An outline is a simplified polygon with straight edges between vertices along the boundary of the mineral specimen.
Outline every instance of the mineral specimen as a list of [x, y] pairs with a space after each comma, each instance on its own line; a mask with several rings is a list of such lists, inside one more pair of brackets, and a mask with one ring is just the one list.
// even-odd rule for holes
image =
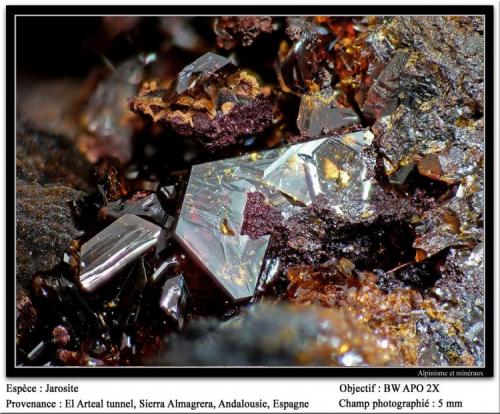
[[389, 270], [413, 258], [415, 252], [412, 247], [413, 235], [411, 219], [418, 211], [406, 200], [385, 192], [380, 187], [375, 186], [369, 203], [354, 194], [344, 199], [342, 191], [321, 195], [308, 207], [289, 217], [284, 223], [280, 230], [272, 235], [279, 244], [277, 251], [284, 269], [291, 265], [322, 263], [334, 257], [345, 257], [363, 269], [373, 269], [377, 267]]
[[38, 129], [26, 122], [18, 122], [16, 132], [16, 178], [36, 182], [42, 185], [49, 184], [59, 184], [79, 190], [88, 191], [91, 187], [91, 165], [69, 139], [64, 136], [51, 134]]
[[129, 190], [128, 182], [125, 178], [122, 166], [118, 159], [112, 157], [108, 157], [103, 159], [96, 165], [95, 174], [98, 187], [102, 195], [106, 201], [112, 201], [117, 200], [128, 194]]
[[348, 134], [340, 138], [326, 138], [292, 146], [279, 158], [265, 170], [263, 177], [266, 184], [273, 186], [293, 199], [305, 205], [309, 205], [319, 194], [342, 192], [346, 198], [352, 193], [359, 193], [364, 200], [369, 200], [371, 185], [367, 173], [367, 167], [362, 156], [348, 145], [353, 141], [354, 145], [365, 140], [370, 143], [371, 135], [370, 131], [361, 131], [352, 134]]
[[241, 235], [247, 235], [253, 240], [272, 233], [278, 229], [282, 225], [283, 217], [278, 208], [270, 204], [270, 203], [262, 193], [256, 192], [251, 192], [247, 194], [247, 199], [243, 216], [243, 221], [241, 229]]
[[407, 61], [409, 56], [408, 52], [402, 51], [398, 51], [381, 72], [369, 89], [360, 108], [364, 116], [372, 120], [378, 119], [386, 115], [390, 115], [397, 107], [399, 102], [400, 82], [400, 74]]
[[[389, 177], [394, 176], [400, 168], [404, 169], [402, 176], [394, 179], [398, 184], [402, 183], [415, 163], [421, 175], [450, 184], [455, 184], [482, 165], [483, 122], [481, 118], [483, 102], [483, 81], [481, 73], [484, 64], [481, 37], [473, 18], [435, 17], [426, 18], [404, 17], [394, 18], [387, 24], [383, 24], [364, 40], [376, 58], [368, 65], [373, 69], [377, 66], [381, 68], [370, 88], [373, 92], [372, 99], [367, 95], [359, 103], [368, 116], [379, 118], [378, 113], [388, 116], [379, 120], [373, 127], [376, 141], [384, 158], [385, 171]], [[375, 91], [384, 85], [383, 90]], [[373, 110], [378, 105], [380, 109]]]
[[[484, 122], [484, 34], [488, 29], [480, 16], [316, 16], [302, 17], [224, 16], [204, 17], [166, 16], [136, 19], [105, 19], [101, 31], [81, 41], [104, 57], [111, 70], [104, 73], [87, 51], [71, 65], [61, 59], [48, 58], [43, 71], [56, 67], [57, 75], [78, 76], [89, 70], [86, 82], [49, 79], [34, 66], [19, 71], [17, 139], [17, 364], [44, 366], [162, 365], [267, 366], [483, 366], [485, 362], [484, 284], [484, 149], [486, 126]], [[75, 141], [95, 166], [95, 177], [89, 176], [89, 165], [72, 145]], [[18, 50], [26, 55], [20, 63], [30, 62], [30, 42]], [[135, 96], [128, 101], [129, 109], [154, 122], [145, 122], [126, 110], [126, 96]], [[118, 56], [122, 63], [113, 68], [107, 57]], [[213, 53], [224, 48], [224, 56]]]
[[290, 282], [287, 292], [290, 298], [304, 304], [316, 304], [327, 307], [338, 306], [343, 306], [346, 302], [347, 289], [360, 284], [352, 273], [354, 266], [349, 260], [343, 258], [339, 261], [332, 261], [315, 266], [307, 265], [292, 266], [288, 268], [287, 275]]
[[243, 214], [248, 193], [256, 190], [265, 167], [276, 158], [277, 151], [270, 151], [259, 156], [253, 162], [251, 154], [238, 158], [197, 165], [193, 167], [175, 232], [176, 237], [192, 256], [195, 261], [211, 275], [235, 301], [253, 296], [261, 265], [268, 245], [269, 235], [252, 240], [248, 235], [241, 235], [241, 228], [243, 221]]
[[83, 289], [91, 292], [96, 290], [115, 276], [121, 270], [156, 244], [160, 233], [160, 227], [136, 216], [129, 214], [125, 214], [87, 242], [81, 246], [80, 273], [79, 280]]
[[471, 121], [461, 125], [459, 118], [459, 111], [454, 112], [449, 109], [447, 103], [449, 97], [431, 101], [415, 110], [401, 106], [389, 117], [382, 119], [374, 126], [375, 140], [380, 148], [380, 152], [384, 157], [384, 165], [386, 173], [390, 177], [398, 172], [402, 168], [411, 168], [416, 163], [421, 174], [446, 183], [453, 184], [463, 179], [468, 175], [482, 168], [483, 134], [482, 121]]
[[35, 328], [37, 320], [37, 313], [30, 298], [26, 296], [24, 296], [17, 301], [16, 306], [16, 343], [22, 343], [31, 332]]
[[202, 268], [215, 278], [235, 301], [253, 296], [269, 238], [268, 234], [271, 229], [256, 228], [256, 214], [252, 212], [252, 203], [256, 202], [254, 192], [259, 191], [268, 198], [267, 216], [278, 225], [280, 212], [272, 208], [280, 208], [285, 215], [291, 215], [296, 209], [284, 195], [304, 205], [310, 204], [319, 194], [340, 192], [344, 195], [338, 200], [347, 199], [350, 193], [358, 193], [363, 202], [369, 200], [370, 188], [366, 166], [357, 151], [341, 142], [356, 142], [360, 146], [364, 139], [369, 139], [369, 132], [361, 131], [350, 135], [355, 137], [324, 138], [292, 146], [286, 150], [273, 150], [247, 155], [237, 158], [198, 165], [193, 168], [175, 232], [176, 237]]
[[215, 149], [236, 143], [240, 138], [261, 133], [271, 125], [273, 109], [268, 98], [254, 76], [243, 70], [238, 70], [229, 59], [213, 53], [208, 52], [183, 69], [168, 90], [163, 90], [149, 85], [136, 97], [129, 99], [130, 107], [133, 111], [150, 118], [154, 121], [169, 125], [177, 133], [184, 136], [193, 136], [209, 149]]
[[[442, 269], [442, 275], [430, 292], [437, 300], [440, 308], [447, 314], [449, 318], [454, 320], [457, 327], [461, 344], [460, 349], [465, 349], [474, 358], [469, 358], [469, 362], [478, 365], [484, 362], [484, 284], [484, 243], [480, 243], [472, 249], [457, 250], [452, 248]], [[435, 361], [441, 359], [439, 353], [435, 352], [429, 356]], [[462, 355], [455, 353], [451, 357], [459, 360]], [[424, 363], [428, 361], [420, 361]]]
[[[428, 210], [422, 215], [422, 219], [416, 228], [417, 237], [412, 245], [417, 249], [417, 259], [421, 260], [425, 258], [433, 255], [449, 247], [467, 247], [472, 248], [481, 241], [483, 236], [480, 227], [482, 219], [482, 211], [481, 207], [472, 205], [474, 192], [465, 196], [460, 194], [440, 204], [433, 209]], [[478, 197], [482, 198], [479, 194]]]
[[70, 342], [71, 338], [67, 330], [64, 326], [59, 325], [59, 326], [54, 327], [52, 331], [53, 341], [58, 347], [64, 347]]
[[[434, 298], [424, 298], [421, 293], [406, 287], [399, 287], [388, 293], [382, 291], [376, 286], [377, 278], [376, 274], [355, 272], [352, 266], [348, 266], [348, 276], [339, 264], [327, 265], [291, 269], [291, 283], [289, 287], [289, 294], [292, 301], [302, 304], [318, 304], [330, 308], [339, 308], [358, 316], [358, 320], [381, 335], [385, 335], [396, 347], [405, 365], [471, 365], [471, 352], [477, 352], [477, 344], [472, 344], [464, 333], [460, 322], [463, 317], [459, 312], [470, 308], [459, 306], [453, 311], [442, 303], [437, 303]], [[477, 312], [473, 317], [472, 325], [479, 320]], [[472, 330], [479, 328], [475, 326]]]
[[185, 93], [190, 89], [196, 88], [201, 86], [209, 88], [212, 85], [207, 84], [216, 77], [223, 75], [224, 71], [234, 72], [235, 68], [231, 60], [219, 55], [210, 52], [195, 60], [192, 64], [187, 66], [180, 72], [169, 93], [175, 98]]

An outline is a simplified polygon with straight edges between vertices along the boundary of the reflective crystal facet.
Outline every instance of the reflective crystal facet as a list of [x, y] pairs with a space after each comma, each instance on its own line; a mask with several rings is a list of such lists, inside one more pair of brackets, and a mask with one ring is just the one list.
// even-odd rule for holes
[[330, 88], [326, 88], [320, 92], [314, 93], [309, 93], [302, 95], [297, 121], [297, 126], [303, 135], [314, 137], [327, 134], [343, 127], [361, 123], [360, 119], [356, 112], [350, 107], [343, 107], [338, 104], [335, 92]]
[[361, 198], [366, 201], [369, 197], [370, 185], [367, 179], [367, 169], [363, 158], [359, 156], [358, 152], [334, 139], [330, 139], [314, 151], [313, 158], [314, 169], [311, 165], [308, 169], [308, 177], [311, 192], [314, 197], [320, 194], [328, 194], [336, 192], [342, 193], [346, 197], [353, 193], [361, 194]]
[[327, 138], [311, 141], [301, 144], [293, 145], [278, 159], [265, 170], [263, 178], [267, 184], [274, 187], [293, 199], [305, 205], [309, 205], [312, 201], [308, 183], [305, 179], [308, 174], [314, 174], [314, 171], [306, 171], [311, 168], [316, 168], [308, 161], [312, 160], [312, 153], [329, 139]]
[[[398, 185], [403, 185], [411, 172], [414, 168], [415, 164], [416, 163], [412, 162], [404, 166], [401, 166], [398, 170], [389, 175], [388, 174], [388, 179], [391, 184]], [[390, 168], [390, 166], [387, 167]]]
[[398, 97], [401, 74], [400, 74], [409, 57], [409, 53], [402, 51], [398, 51], [383, 70], [377, 79], [370, 88], [364, 101], [361, 107], [362, 112], [367, 118], [378, 119], [383, 116], [392, 114], [398, 105]]
[[257, 154], [251, 154], [236, 158], [197, 165], [193, 167], [175, 233], [176, 237], [198, 262], [221, 286], [234, 301], [251, 297], [254, 293], [261, 266], [269, 241], [269, 235], [252, 240], [246, 235], [240, 235], [247, 193], [259, 190], [266, 192], [261, 180], [264, 169], [278, 157], [280, 150], [272, 150]]
[[324, 138], [292, 146], [275, 162], [265, 170], [263, 178], [266, 184], [273, 186], [293, 199], [305, 205], [309, 205], [319, 194], [327, 194], [339, 191], [346, 195], [359, 191], [363, 200], [369, 199], [370, 182], [367, 178], [367, 171], [365, 163], [357, 150], [371, 143], [372, 134], [366, 131], [359, 132], [347, 134], [339, 138]]
[[160, 308], [171, 318], [177, 323], [179, 328], [182, 328], [184, 321], [184, 313], [187, 297], [187, 288], [182, 274], [169, 279], [165, 282], [160, 300]]
[[114, 277], [117, 273], [139, 257], [157, 243], [161, 227], [131, 214], [125, 214], [81, 246], [80, 283], [83, 289], [87, 291], [94, 291]]
[[148, 218], [156, 223], [160, 225], [171, 225], [173, 218], [167, 215], [160, 202], [156, 193], [142, 196], [142, 194], [134, 195], [133, 196], [111, 202], [101, 209], [100, 214], [103, 218], [111, 218], [115, 219], [127, 214], [132, 214]]
[[331, 76], [329, 68], [333, 63], [332, 55], [330, 51], [334, 41], [334, 37], [330, 31], [324, 26], [315, 24], [311, 19], [305, 24], [298, 41], [294, 43], [283, 62], [281, 66], [279, 75], [282, 86], [286, 91], [288, 89], [299, 92], [303, 92], [313, 85], [325, 86], [331, 83]]
[[226, 67], [234, 67], [231, 60], [211, 52], [208, 52], [184, 68], [178, 75], [175, 85], [172, 89], [179, 95], [185, 92], [197, 84], [203, 82], [212, 75], [216, 74], [217, 72]]

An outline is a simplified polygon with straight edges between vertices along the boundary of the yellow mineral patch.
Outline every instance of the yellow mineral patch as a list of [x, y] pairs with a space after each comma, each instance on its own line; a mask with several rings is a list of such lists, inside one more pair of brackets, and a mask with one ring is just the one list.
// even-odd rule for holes
[[231, 228], [227, 219], [228, 218], [223, 218], [220, 223], [219, 227], [223, 234], [227, 236], [234, 236], [236, 235], [232, 228]]
[[339, 349], [339, 353], [342, 353], [340, 354], [347, 352], [349, 349], [349, 345], [347, 344], [342, 344]]
[[340, 185], [343, 187], [347, 187], [349, 183], [351, 177], [347, 171], [341, 170], [340, 173]]
[[261, 92], [260, 86], [258, 80], [254, 76], [243, 70], [237, 74], [237, 78], [235, 84], [238, 84], [235, 88], [235, 92], [243, 92], [255, 97]]
[[323, 165], [324, 173], [325, 178], [329, 180], [336, 180], [338, 179], [340, 175], [340, 171], [336, 164], [334, 162], [327, 158], [326, 157], [323, 161]]
[[262, 155], [260, 153], [254, 152], [250, 154], [250, 157], [251, 161], [255, 161], [254, 162], [262, 158]]
[[298, 162], [299, 160], [297, 156], [291, 156], [287, 161], [287, 167], [291, 170], [296, 172], [301, 164], [301, 163]]
[[232, 102], [226, 102], [222, 104], [221, 107], [223, 114], [226, 114], [230, 112], [234, 106], [235, 104]]

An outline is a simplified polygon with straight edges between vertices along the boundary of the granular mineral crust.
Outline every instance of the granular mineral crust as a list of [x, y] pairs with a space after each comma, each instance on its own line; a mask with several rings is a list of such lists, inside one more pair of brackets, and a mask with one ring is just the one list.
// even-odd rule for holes
[[82, 153], [77, 149], [72, 141], [62, 135], [57, 135], [40, 130], [26, 122], [19, 122], [17, 126], [16, 141], [16, 178], [18, 179], [37, 182], [42, 185], [49, 184], [60, 184], [80, 190], [90, 190], [92, 183], [91, 166]]
[[[409, 287], [399, 287], [388, 293], [384, 292], [377, 287], [377, 276], [372, 273], [356, 273], [352, 264], [342, 259], [337, 263], [330, 263], [318, 266], [308, 266], [300, 268], [291, 268], [289, 294], [292, 301], [302, 304], [317, 304], [329, 308], [342, 309], [358, 315], [358, 319], [372, 329], [386, 335], [395, 346], [405, 365], [472, 365], [474, 360], [473, 355], [478, 353], [478, 343], [482, 343], [482, 337], [475, 337], [477, 343], [471, 343], [469, 334], [465, 333], [461, 322], [463, 315], [450, 310], [434, 297], [428, 297]], [[483, 328], [475, 325], [477, 319], [467, 325], [467, 329], [478, 330]], [[463, 312], [464, 308], [457, 306]]]
[[28, 287], [32, 275], [37, 271], [49, 270], [56, 266], [61, 260], [63, 253], [67, 251], [72, 240], [81, 236], [83, 232], [76, 227], [68, 202], [82, 198], [86, 193], [61, 185], [47, 185], [43, 186], [38, 183], [21, 180], [17, 180], [16, 191], [16, 227], [17, 241], [16, 245], [17, 265], [17, 281], [24, 287]]
[[224, 16], [215, 18], [213, 23], [214, 31], [217, 36], [216, 42], [219, 47], [226, 49], [231, 49], [239, 45], [246, 47], [250, 46], [261, 34], [272, 33], [273, 29], [273, 22], [271, 17], [265, 16]]
[[272, 205], [270, 203], [262, 193], [256, 192], [251, 192], [247, 194], [247, 199], [243, 215], [243, 221], [241, 229], [241, 235], [247, 235], [252, 239], [256, 239], [262, 236], [270, 234], [279, 229], [282, 224], [283, 217], [278, 209]]
[[21, 296], [16, 302], [16, 341], [18, 344], [23, 342], [30, 334], [36, 326], [37, 320], [37, 313], [30, 298], [27, 296]]

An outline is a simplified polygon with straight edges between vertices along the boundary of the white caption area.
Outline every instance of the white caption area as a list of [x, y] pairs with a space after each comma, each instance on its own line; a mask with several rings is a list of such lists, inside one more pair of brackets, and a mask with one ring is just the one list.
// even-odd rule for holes
[[[131, 411], [156, 413], [163, 412], [283, 412], [286, 407], [286, 412], [359, 412], [363, 411], [380, 412], [498, 412], [498, 380], [491, 379], [457, 380], [400, 380], [396, 379], [364, 380], [303, 379], [299, 380], [225, 379], [193, 380], [184, 379], [158, 380], [137, 378], [127, 380], [111, 379], [84, 379], [76, 381], [52, 380], [23, 381], [3, 381], [1, 412], [116, 412]], [[56, 408], [44, 409], [7, 408], [7, 399], [18, 402], [35, 401], [56, 401]], [[37, 393], [5, 394], [6, 382], [15, 385], [37, 385]], [[79, 392], [64, 392], [46, 393], [46, 388], [49, 383], [53, 386], [73, 384], [79, 387]], [[262, 408], [241, 408], [235, 405], [224, 408], [219, 407], [221, 399], [227, 403], [239, 403], [256, 404]], [[427, 401], [428, 408], [397, 407], [398, 402], [413, 402], [420, 401], [420, 407]], [[132, 408], [107, 408], [108, 402], [132, 403]], [[353, 394], [349, 387], [367, 385], [366, 390], [375, 389], [375, 392], [357, 392]], [[383, 392], [386, 383], [392, 391], [394, 383], [400, 386], [399, 392]], [[300, 402], [309, 403], [309, 408], [293, 409], [303, 406]], [[211, 402], [215, 409], [200, 403]], [[405, 386], [413, 388], [413, 392], [405, 392]], [[341, 393], [341, 383], [347, 391]], [[270, 408], [263, 407], [263, 402], [267, 402]], [[380, 408], [374, 409], [374, 400]], [[437, 393], [433, 384], [437, 384]]]

